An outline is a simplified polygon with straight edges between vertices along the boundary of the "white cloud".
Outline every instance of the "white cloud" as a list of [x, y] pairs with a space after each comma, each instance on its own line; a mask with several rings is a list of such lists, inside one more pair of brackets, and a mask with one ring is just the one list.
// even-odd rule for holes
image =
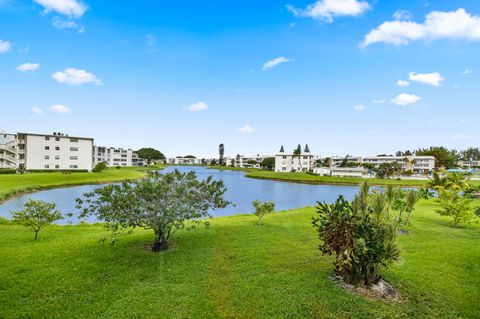
[[58, 113], [66, 113], [70, 112], [70, 109], [67, 107], [63, 105], [56, 104], [49, 107], [49, 111], [51, 112]]
[[425, 73], [426, 74], [411, 72], [409, 74], [409, 80], [412, 81], [418, 82], [424, 84], [435, 86], [440, 86], [441, 82], [445, 80], [439, 72]]
[[23, 72], [31, 71], [35, 71], [39, 69], [40, 65], [41, 64], [35, 63], [23, 63], [25, 64], [18, 65], [16, 68], [16, 70]]
[[398, 95], [390, 101], [393, 103], [400, 106], [406, 106], [404, 105], [414, 104], [418, 102], [421, 98], [415, 95], [403, 93]]
[[58, 17], [54, 17], [52, 21], [52, 25], [57, 28], [60, 29], [78, 29], [78, 33], [82, 33], [85, 32], [85, 28], [83, 26], [72, 20], [65, 20]]
[[398, 10], [393, 14], [393, 18], [398, 21], [405, 20], [410, 20], [412, 19], [412, 15], [409, 11], [405, 10]]
[[9, 41], [1, 40], [0, 41], [0, 53], [4, 53], [9, 51], [11, 48], [11, 43]]
[[365, 108], [365, 106], [363, 105], [354, 105], [354, 110], [359, 111], [363, 111]]
[[266, 62], [261, 69], [265, 71], [270, 69], [280, 64], [290, 62], [291, 60], [282, 56]]
[[410, 82], [403, 80], [398, 80], [397, 83], [398, 86], [402, 87], [406, 87], [410, 85]]
[[369, 3], [365, 1], [353, 0], [319, 0], [309, 5], [304, 9], [299, 9], [293, 6], [289, 5], [286, 8], [296, 16], [300, 16], [309, 17], [317, 19], [328, 22], [332, 22], [334, 18], [344, 16], [357, 16], [367, 11], [370, 7]]
[[37, 3], [44, 7], [44, 12], [47, 13], [53, 11], [66, 16], [79, 18], [86, 12], [87, 8], [84, 4], [76, 0], [33, 0]]
[[467, 75], [472, 73], [474, 72], [470, 69], [465, 69], [462, 73], [462, 74]]
[[388, 101], [385, 99], [376, 99], [371, 102], [374, 104], [384, 104]]
[[241, 128], [239, 130], [242, 134], [251, 133], [255, 131], [254, 128], [247, 124], [245, 125]]
[[30, 111], [32, 112], [30, 113], [39, 114], [43, 113], [43, 110], [41, 108], [37, 107], [32, 107]]
[[87, 72], [86, 70], [72, 68], [68, 68], [62, 71], [55, 72], [52, 76], [53, 79], [59, 83], [73, 85], [79, 85], [87, 83], [93, 83], [96, 85], [101, 85], [104, 83], [99, 79], [92, 73]]
[[419, 23], [412, 21], [387, 21], [383, 23], [375, 29], [371, 30], [365, 37], [361, 46], [366, 47], [375, 43], [384, 43], [398, 46], [403, 45], [408, 45], [411, 41], [425, 40], [432, 41], [442, 39], [460, 39], [472, 41], [480, 41], [480, 16], [474, 16], [467, 12], [462, 7], [456, 11], [447, 12], [435, 11], [428, 13], [423, 23]]
[[200, 101], [200, 102], [195, 103], [187, 107], [186, 109], [191, 112], [195, 112], [202, 111], [208, 109], [208, 105], [204, 102]]

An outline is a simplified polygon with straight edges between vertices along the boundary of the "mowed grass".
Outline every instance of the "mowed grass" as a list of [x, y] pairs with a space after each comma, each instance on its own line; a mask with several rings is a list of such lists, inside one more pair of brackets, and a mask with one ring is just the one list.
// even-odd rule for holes
[[0, 225], [0, 318], [480, 318], [478, 302], [480, 295], [480, 227], [476, 225], [452, 228], [450, 220], [435, 213], [435, 202], [420, 202], [414, 214], [409, 234], [401, 236], [402, 261], [385, 272], [386, 279], [398, 289], [402, 296], [402, 302], [388, 302], [368, 300], [338, 288], [328, 279], [332, 272], [332, 258], [321, 255], [318, 249], [318, 240], [310, 219], [315, 213], [315, 208], [306, 208], [273, 214], [264, 218], [264, 226], [256, 226], [256, 217], [244, 215], [214, 219], [210, 230], [182, 231], [175, 235], [169, 251], [154, 254], [148, 250], [154, 235], [150, 232], [137, 230], [131, 235], [122, 237], [117, 244], [99, 243], [98, 239], [109, 235], [101, 225], [52, 226], [42, 231], [37, 242], [33, 241], [33, 233], [23, 228], [12, 225]]
[[158, 167], [122, 167], [121, 169], [109, 168], [99, 173], [73, 173], [69, 174], [57, 173], [33, 173], [0, 175], [0, 202], [14, 195], [37, 190], [65, 186], [104, 183], [124, 180], [127, 179], [135, 179], [144, 176], [147, 170], [156, 169], [162, 169], [159, 165]]

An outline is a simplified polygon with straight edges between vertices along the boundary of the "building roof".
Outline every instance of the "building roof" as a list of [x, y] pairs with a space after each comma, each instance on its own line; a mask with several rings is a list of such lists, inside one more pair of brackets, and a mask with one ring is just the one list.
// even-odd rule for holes
[[73, 136], [67, 135], [62, 135], [46, 134], [30, 133], [22, 132], [18, 132], [17, 135], [26, 135], [37, 136], [52, 137], [56, 137], [73, 138], [89, 140], [94, 140], [94, 138], [84, 137]]

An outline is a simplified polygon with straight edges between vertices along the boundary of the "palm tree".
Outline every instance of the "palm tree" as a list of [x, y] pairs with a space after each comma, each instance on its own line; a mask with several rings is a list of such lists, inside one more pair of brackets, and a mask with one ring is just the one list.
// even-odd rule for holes
[[303, 171], [301, 160], [302, 150], [301, 151], [301, 146], [302, 145], [298, 144], [297, 148], [293, 151], [292, 162], [293, 165], [293, 161], [297, 156], [299, 160], [300, 170]]
[[449, 188], [457, 190], [466, 190], [470, 187], [467, 181], [468, 179], [466, 175], [458, 173], [451, 173], [447, 175], [446, 180], [447, 178], [447, 183], [446, 188]]
[[427, 184], [427, 188], [429, 189], [433, 189], [438, 191], [447, 187], [449, 182], [447, 177], [443, 176], [439, 173], [435, 171], [432, 176], [433, 177], [430, 177], [428, 182]]
[[220, 156], [219, 160], [219, 164], [221, 165], [223, 164], [224, 154], [224, 145], [222, 142], [219, 146], [219, 156]]

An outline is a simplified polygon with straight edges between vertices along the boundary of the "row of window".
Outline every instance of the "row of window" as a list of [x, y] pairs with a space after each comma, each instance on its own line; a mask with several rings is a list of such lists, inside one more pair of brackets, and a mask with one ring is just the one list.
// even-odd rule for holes
[[[70, 147], [70, 151], [78, 151], [78, 147]], [[55, 148], [56, 151], [59, 151], [60, 149], [59, 145], [58, 147], [57, 145]], [[45, 150], [50, 150], [50, 146], [45, 146]]]
[[[72, 160], [78, 160], [78, 156], [70, 156], [69, 159]], [[45, 155], [44, 158], [45, 159], [47, 160], [50, 159], [50, 155]], [[55, 155], [55, 160], [60, 160], [60, 156], [59, 155]]]
[[[70, 142], [74, 143], [78, 143], [79, 139], [78, 141], [78, 138], [70, 138]], [[48, 141], [50, 140], [50, 137], [49, 136], [45, 136], [45, 140]], [[60, 137], [55, 137], [55, 141], [60, 141]]]
[[[78, 165], [70, 165], [69, 168], [72, 169], [77, 169], [78, 167]], [[60, 165], [55, 165], [53, 166], [52, 164], [52, 168], [59, 169], [60, 169]], [[50, 165], [44, 165], [45, 170], [46, 169], [49, 169], [50, 167]]]

